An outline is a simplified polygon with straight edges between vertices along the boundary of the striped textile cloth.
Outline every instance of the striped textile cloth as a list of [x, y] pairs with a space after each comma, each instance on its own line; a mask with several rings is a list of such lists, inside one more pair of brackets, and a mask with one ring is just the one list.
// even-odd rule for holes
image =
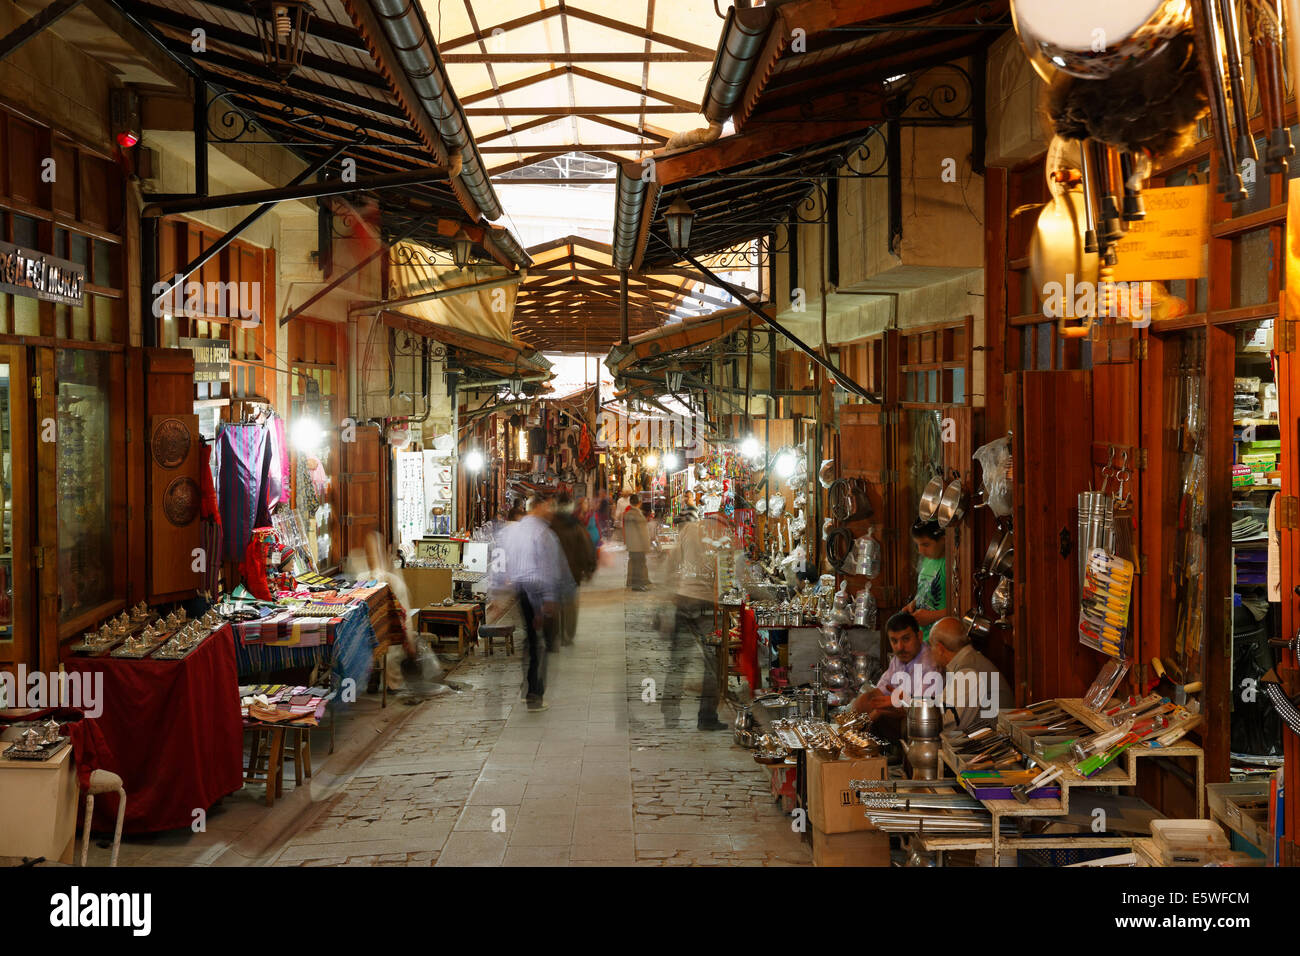
[[271, 521], [265, 493], [271, 459], [269, 433], [262, 425], [226, 425], [219, 433], [217, 444], [218, 501], [223, 533], [223, 557], [225, 561], [239, 562], [244, 560], [246, 547], [255, 528], [271, 526]]
[[[350, 605], [340, 617], [327, 622], [332, 632], [332, 642], [313, 645], [300, 644], [296, 645], [268, 644], [260, 639], [248, 643], [241, 634], [235, 642], [236, 661], [240, 677], [294, 668], [309, 667], [325, 662], [329, 664], [336, 678], [353, 680], [359, 692], [366, 687], [373, 661], [373, 653], [377, 643], [366, 603]], [[305, 620], [301, 623], [323, 623]]]

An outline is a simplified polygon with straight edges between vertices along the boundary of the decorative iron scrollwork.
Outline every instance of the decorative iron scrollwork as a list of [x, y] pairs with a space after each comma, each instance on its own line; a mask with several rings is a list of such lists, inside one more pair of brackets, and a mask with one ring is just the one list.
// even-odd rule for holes
[[450, 251], [409, 243], [401, 243], [392, 250], [392, 260], [394, 264], [407, 266], [448, 267], [455, 265]]
[[[348, 132], [337, 123], [331, 123], [322, 114], [299, 109], [289, 105], [275, 106], [261, 102], [245, 94], [226, 90], [215, 93], [209, 100], [207, 123], [209, 137], [218, 142], [239, 142], [244, 145], [337, 145], [339, 137]], [[298, 135], [287, 137], [270, 129], [264, 118], [294, 128]], [[362, 127], [353, 127], [350, 135], [355, 145], [365, 144], [369, 139], [369, 132]]]
[[884, 178], [888, 176], [887, 163], [888, 155], [886, 134], [879, 125], [870, 129], [864, 139], [847, 150], [843, 156], [839, 174], [843, 178]]
[[[939, 122], [969, 121], [974, 103], [973, 82], [969, 72], [960, 66], [950, 63], [930, 68], [917, 76], [911, 86], [911, 92], [896, 118], [903, 120], [927, 120]], [[951, 74], [950, 78], [941, 82], [928, 83], [941, 71]]]

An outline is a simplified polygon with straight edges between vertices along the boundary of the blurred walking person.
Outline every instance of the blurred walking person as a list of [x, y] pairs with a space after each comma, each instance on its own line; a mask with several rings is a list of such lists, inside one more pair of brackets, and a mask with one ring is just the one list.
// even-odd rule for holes
[[547, 646], [555, 642], [556, 619], [561, 602], [568, 598], [576, 587], [558, 539], [551, 527], [555, 512], [554, 502], [542, 492], [532, 498], [530, 510], [519, 521], [509, 525], [504, 538], [504, 574], [516, 595], [526, 631], [527, 663], [527, 686], [525, 697], [529, 712], [545, 710], [545, 657]]
[[[558, 500], [551, 526], [558, 539], [575, 585], [580, 585], [593, 575], [596, 567], [595, 549], [586, 528], [576, 512], [572, 498], [563, 493]], [[574, 590], [559, 603], [557, 636], [561, 646], [571, 646], [574, 642], [578, 614], [577, 591], [576, 586]], [[554, 646], [548, 643], [548, 650], [554, 650]]]
[[650, 583], [645, 556], [651, 549], [650, 535], [645, 516], [640, 507], [639, 495], [633, 494], [629, 496], [629, 506], [623, 514], [624, 540], [628, 555], [628, 566], [626, 586], [630, 589], [641, 591], [648, 590]]
[[717, 648], [706, 639], [705, 632], [710, 630], [714, 591], [714, 569], [704, 542], [705, 530], [700, 520], [689, 520], [682, 525], [677, 546], [669, 555], [664, 584], [674, 597], [672, 606], [661, 611], [659, 618], [661, 633], [668, 638], [671, 658], [663, 690], [661, 709], [666, 729], [680, 729], [682, 705], [687, 695], [688, 677], [692, 679], [697, 672], [701, 675], [700, 690], [696, 710], [696, 730], [701, 731], [716, 731], [728, 729], [728, 725], [719, 720], [717, 713], [720, 696], [717, 663]]

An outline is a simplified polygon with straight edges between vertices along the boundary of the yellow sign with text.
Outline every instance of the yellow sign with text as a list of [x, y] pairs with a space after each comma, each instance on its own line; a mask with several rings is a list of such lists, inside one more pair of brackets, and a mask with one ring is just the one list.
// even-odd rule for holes
[[1209, 186], [1205, 185], [1147, 189], [1143, 191], [1146, 213], [1144, 220], [1127, 224], [1127, 231], [1116, 247], [1118, 261], [1111, 277], [1116, 281], [1131, 281], [1197, 279], [1207, 275]]

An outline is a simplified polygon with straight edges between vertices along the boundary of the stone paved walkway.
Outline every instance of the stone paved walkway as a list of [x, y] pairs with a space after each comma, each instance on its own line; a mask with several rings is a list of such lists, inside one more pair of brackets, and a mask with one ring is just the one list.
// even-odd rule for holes
[[[704, 657], [688, 669], [678, 701], [662, 697], [672, 660], [653, 618], [668, 601], [661, 593], [625, 591], [622, 555], [617, 555], [582, 591], [577, 643], [548, 657], [547, 712], [529, 713], [519, 699], [522, 680], [520, 642], [513, 657], [471, 655], [450, 677], [467, 690], [409, 706], [391, 702], [383, 712], [368, 701], [344, 721], [338, 753], [318, 762], [317, 774], [300, 789], [287, 782], [284, 797], [270, 810], [260, 805], [261, 786], [246, 787], [210, 815], [209, 833], [174, 832], [124, 843], [122, 863], [333, 866], [340, 865], [811, 865], [810, 851], [770, 796], [766, 773], [724, 732], [698, 732], [694, 720]], [[719, 716], [729, 724], [732, 713], [724, 706]]]

